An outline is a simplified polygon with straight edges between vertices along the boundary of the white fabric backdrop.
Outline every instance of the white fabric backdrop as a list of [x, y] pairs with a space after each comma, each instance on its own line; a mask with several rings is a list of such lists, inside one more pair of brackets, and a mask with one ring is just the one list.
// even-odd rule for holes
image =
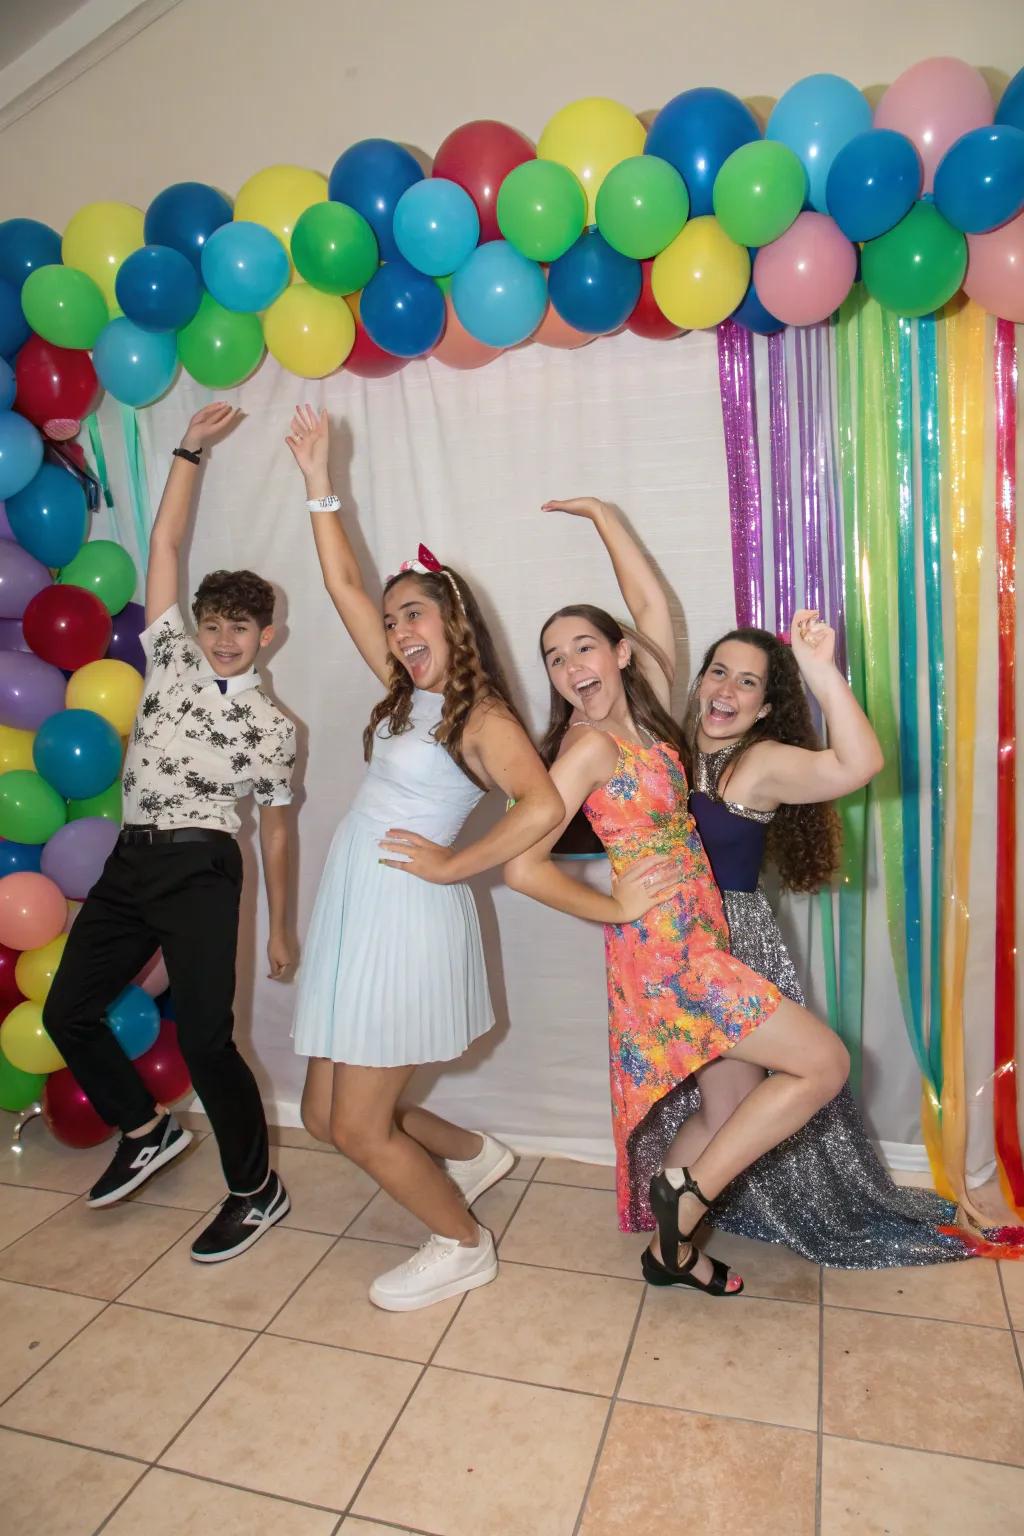
[[[282, 441], [297, 393], [329, 408], [335, 428], [332, 473], [368, 572], [384, 576], [423, 541], [473, 579], [535, 727], [546, 718], [547, 685], [537, 655], [538, 626], [552, 609], [575, 598], [622, 610], [604, 553], [587, 524], [538, 512], [549, 496], [594, 493], [624, 507], [677, 598], [682, 691], [707, 642], [734, 622], [727, 494], [714, 336], [695, 333], [669, 345], [622, 335], [569, 354], [531, 346], [468, 375], [416, 362], [391, 380], [367, 382], [343, 375], [301, 386], [268, 358], [254, 378], [226, 396], [242, 406], [248, 418], [209, 460], [187, 566], [191, 587], [212, 567], [249, 565], [274, 581], [280, 592], [278, 635], [265, 672], [272, 691], [300, 723], [296, 907], [299, 935], [305, 930], [326, 848], [362, 774], [360, 734], [378, 687], [351, 647], [320, 582], [298, 474]], [[611, 1160], [601, 930], [529, 903], [490, 877], [476, 882], [499, 1025], [460, 1064], [424, 1075], [421, 1087], [432, 1107], [467, 1124], [487, 1126], [520, 1148]], [[877, 874], [872, 873], [867, 942], [864, 1099], [869, 1124], [885, 1143], [918, 1141], [918, 1083], [898, 1007]], [[265, 913], [256, 858], [250, 846], [238, 1002], [240, 1037], [255, 1062], [273, 1119], [295, 1124], [303, 1072], [288, 1040], [293, 991], [264, 979]], [[169, 456], [191, 412], [212, 397], [184, 375], [169, 396], [139, 416], [154, 510]], [[981, 1062], [989, 1033], [991, 928], [981, 912], [981, 945], [971, 971], [972, 999], [979, 1005]], [[801, 901], [786, 905], [785, 922], [804, 972], [811, 954], [809, 905]], [[103, 428], [115, 483], [123, 473], [116, 409], [104, 408]], [[972, 1163], [979, 1169], [990, 1155], [986, 1117], [979, 1117]], [[990, 732], [992, 693], [985, 660], [980, 701], [981, 732]], [[131, 542], [127, 495], [120, 495], [118, 517]], [[493, 795], [477, 815], [501, 811]], [[816, 981], [810, 995], [820, 1009], [824, 997]]]

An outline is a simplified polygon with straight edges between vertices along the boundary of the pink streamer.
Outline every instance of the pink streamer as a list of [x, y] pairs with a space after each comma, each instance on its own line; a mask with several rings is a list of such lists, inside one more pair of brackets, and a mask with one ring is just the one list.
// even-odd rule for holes
[[784, 330], [768, 336], [769, 369], [769, 422], [774, 573], [775, 628], [778, 633], [788, 632], [795, 607], [795, 574], [792, 523], [792, 482], [788, 380]]
[[753, 338], [749, 331], [729, 320], [718, 326], [719, 375], [728, 478], [736, 619], [738, 625], [764, 625], [764, 582], [761, 519], [760, 469], [754, 384]]

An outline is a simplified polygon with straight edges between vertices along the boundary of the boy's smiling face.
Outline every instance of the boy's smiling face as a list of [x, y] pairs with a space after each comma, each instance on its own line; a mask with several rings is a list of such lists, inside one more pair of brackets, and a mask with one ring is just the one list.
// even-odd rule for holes
[[197, 621], [197, 643], [204, 657], [217, 676], [226, 678], [241, 675], [251, 669], [260, 650], [270, 644], [274, 634], [273, 625], [260, 628], [256, 620], [248, 617], [234, 618], [207, 610]]

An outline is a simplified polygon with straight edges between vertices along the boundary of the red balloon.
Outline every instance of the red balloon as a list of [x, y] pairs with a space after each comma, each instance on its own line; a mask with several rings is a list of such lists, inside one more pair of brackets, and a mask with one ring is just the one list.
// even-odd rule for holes
[[100, 385], [88, 352], [61, 348], [50, 344], [37, 334], [32, 334], [21, 349], [15, 365], [17, 410], [39, 428], [55, 418], [69, 418], [79, 422], [92, 411], [99, 397]]
[[666, 318], [656, 303], [651, 286], [652, 259], [642, 261], [642, 287], [640, 297], [626, 324], [626, 328], [637, 335], [651, 339], [669, 339], [679, 335], [683, 332]]
[[35, 654], [45, 661], [68, 672], [105, 657], [112, 636], [112, 619], [105, 605], [95, 594], [83, 588], [54, 584], [38, 593], [27, 605], [22, 622], [24, 636]]
[[41, 1101], [43, 1118], [51, 1132], [59, 1141], [74, 1148], [83, 1149], [98, 1145], [113, 1135], [115, 1128], [104, 1122], [67, 1067], [51, 1073], [44, 1086]]
[[12, 1008], [24, 1000], [15, 978], [15, 968], [20, 952], [8, 946], [0, 944], [0, 1013], [6, 1014]]
[[501, 238], [496, 211], [497, 195], [502, 182], [515, 167], [537, 157], [532, 143], [516, 129], [495, 120], [477, 120], [460, 126], [450, 133], [439, 148], [432, 171], [433, 176], [454, 181], [467, 191], [476, 206], [480, 221], [480, 244]]
[[163, 1019], [157, 1040], [149, 1049], [135, 1060], [134, 1065], [146, 1088], [158, 1104], [167, 1106], [182, 1098], [191, 1088], [190, 1073], [179, 1049], [176, 1022]]
[[361, 323], [357, 321], [355, 341], [341, 371], [351, 373], [364, 378], [383, 378], [397, 373], [410, 360], [392, 354], [379, 347], [368, 335]]

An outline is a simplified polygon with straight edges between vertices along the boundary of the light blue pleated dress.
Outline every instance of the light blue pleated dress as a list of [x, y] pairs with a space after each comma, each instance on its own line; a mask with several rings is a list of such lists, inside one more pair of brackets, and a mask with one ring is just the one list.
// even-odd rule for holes
[[443, 845], [452, 845], [482, 793], [431, 734], [441, 718], [443, 696], [416, 690], [409, 730], [397, 736], [378, 735], [364, 781], [331, 843], [304, 946], [292, 1036], [296, 1054], [355, 1065], [384, 1067], [453, 1060], [494, 1023], [475, 901], [469, 886], [432, 884], [381, 864], [380, 840], [390, 828], [405, 828]]

